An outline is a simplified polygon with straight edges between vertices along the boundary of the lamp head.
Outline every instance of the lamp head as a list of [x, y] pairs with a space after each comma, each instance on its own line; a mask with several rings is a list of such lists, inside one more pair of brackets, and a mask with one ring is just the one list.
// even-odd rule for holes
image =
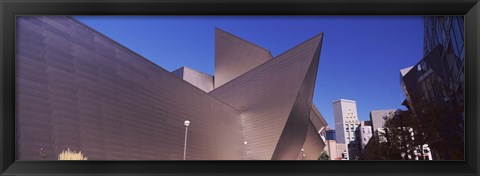
[[188, 121], [187, 119], [184, 123], [185, 126], [188, 127], [190, 123], [189, 119]]

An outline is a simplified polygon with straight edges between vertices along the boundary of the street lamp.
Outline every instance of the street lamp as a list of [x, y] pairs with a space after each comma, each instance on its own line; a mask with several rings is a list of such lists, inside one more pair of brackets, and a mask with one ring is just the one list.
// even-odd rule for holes
[[184, 151], [183, 160], [187, 159], [186, 158], [186, 150], [187, 140], [188, 126], [190, 125], [190, 121], [186, 120], [184, 123], [185, 128], [186, 126], [185, 131], [185, 136]]
[[305, 159], [304, 149], [302, 147], [301, 151], [302, 155], [302, 160], [306, 160]]

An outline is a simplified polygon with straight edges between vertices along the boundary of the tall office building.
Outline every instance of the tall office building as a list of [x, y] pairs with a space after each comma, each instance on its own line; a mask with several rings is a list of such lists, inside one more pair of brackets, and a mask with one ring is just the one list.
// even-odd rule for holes
[[353, 156], [357, 151], [355, 140], [355, 132], [358, 126], [359, 121], [358, 120], [357, 110], [356, 106], [356, 102], [352, 100], [341, 99], [333, 102], [334, 115], [334, 119], [336, 131], [336, 139], [338, 144], [345, 144], [347, 149], [347, 159], [350, 159], [350, 156]]

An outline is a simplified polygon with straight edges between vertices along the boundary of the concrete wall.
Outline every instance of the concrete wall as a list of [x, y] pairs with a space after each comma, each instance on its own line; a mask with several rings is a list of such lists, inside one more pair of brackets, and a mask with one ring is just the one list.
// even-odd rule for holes
[[370, 112], [370, 120], [372, 124], [372, 128], [374, 131], [378, 131], [379, 128], [383, 128], [383, 126], [385, 122], [384, 117], [389, 115], [391, 113], [395, 113], [396, 109], [388, 109], [386, 110], [374, 110]]
[[363, 150], [369, 141], [372, 136], [373, 132], [371, 126], [362, 126], [362, 124], [359, 128], [359, 132], [360, 136], [359, 134], [360, 139], [357, 140], [361, 141], [361, 150]]
[[331, 160], [336, 160], [337, 156], [338, 158], [337, 149], [337, 144], [335, 140], [327, 140], [326, 143], [326, 145], [325, 149], [327, 152], [329, 156], [330, 161]]

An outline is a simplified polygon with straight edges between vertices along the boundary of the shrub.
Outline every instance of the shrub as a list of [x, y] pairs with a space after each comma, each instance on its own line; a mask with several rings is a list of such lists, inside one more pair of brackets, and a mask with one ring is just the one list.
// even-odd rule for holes
[[80, 151], [77, 153], [76, 151], [72, 151], [68, 148], [66, 151], [64, 150], [59, 154], [58, 159], [59, 160], [87, 160], [88, 158]]

